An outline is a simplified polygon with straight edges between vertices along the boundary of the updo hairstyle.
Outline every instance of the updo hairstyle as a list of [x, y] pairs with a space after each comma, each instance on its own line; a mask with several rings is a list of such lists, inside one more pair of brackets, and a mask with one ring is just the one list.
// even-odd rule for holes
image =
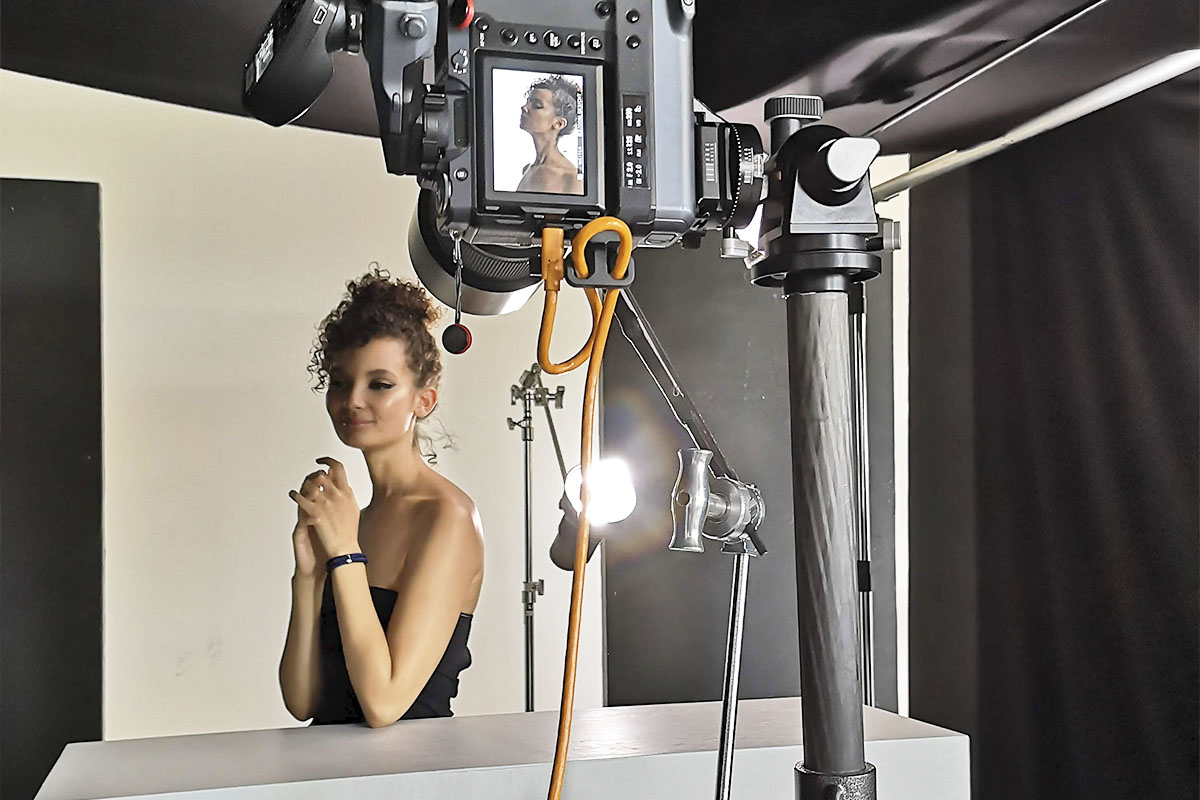
[[418, 285], [392, 277], [376, 264], [368, 273], [347, 283], [347, 294], [334, 310], [321, 322], [308, 371], [316, 378], [315, 391], [322, 391], [326, 386], [332, 360], [338, 353], [365, 345], [372, 340], [381, 337], [393, 337], [404, 341], [408, 364], [418, 389], [437, 387], [442, 371], [440, 355], [431, 331], [442, 314], [434, 300]]

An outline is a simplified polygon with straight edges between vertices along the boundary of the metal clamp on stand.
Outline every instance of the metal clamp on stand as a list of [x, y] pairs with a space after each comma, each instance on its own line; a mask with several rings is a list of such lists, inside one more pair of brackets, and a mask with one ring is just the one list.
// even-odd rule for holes
[[763, 552], [755, 532], [765, 513], [761, 495], [756, 487], [727, 477], [714, 477], [710, 480], [708, 472], [713, 453], [705, 449], [688, 448], [678, 451], [680, 467], [672, 498], [673, 534], [668, 549], [683, 552], [704, 552], [702, 537], [718, 540], [726, 545], [745, 546], [749, 555], [758, 556]]

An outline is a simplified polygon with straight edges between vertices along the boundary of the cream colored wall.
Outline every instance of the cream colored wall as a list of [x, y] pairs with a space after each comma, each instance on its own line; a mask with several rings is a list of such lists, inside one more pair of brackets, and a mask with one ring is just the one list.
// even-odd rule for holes
[[[323, 454], [344, 460], [361, 504], [371, 489], [360, 456], [337, 442], [305, 372], [315, 325], [340, 297], [345, 282], [375, 262], [412, 279], [404, 239], [416, 195], [414, 181], [386, 174], [378, 140], [295, 128], [273, 129], [256, 121], [122, 96], [0, 71], [0, 174], [9, 177], [95, 182], [101, 184], [104, 454], [104, 738], [116, 739], [297, 725], [282, 705], [275, 675], [290, 611], [292, 503], [287, 496]], [[541, 297], [508, 317], [469, 320], [476, 340], [467, 356], [447, 357], [440, 416], [459, 442], [459, 450], [441, 453], [440, 470], [474, 497], [484, 521], [487, 546], [485, 583], [469, 641], [475, 664], [464, 673], [455, 712], [465, 715], [523, 710], [523, 466], [520, 436], [508, 430], [509, 387], [534, 360]], [[537, 709], [557, 708], [571, 576], [552, 567], [546, 554], [557, 524], [558, 472], [543, 416], [536, 419], [536, 570], [548, 585], [537, 605]], [[601, 705], [600, 571], [594, 558], [587, 591], [576, 706]], [[584, 340], [590, 321], [580, 292], [564, 292], [555, 339], [564, 358]], [[556, 414], [567, 457], [577, 461], [583, 370], [547, 383], [566, 386], [567, 408]]]

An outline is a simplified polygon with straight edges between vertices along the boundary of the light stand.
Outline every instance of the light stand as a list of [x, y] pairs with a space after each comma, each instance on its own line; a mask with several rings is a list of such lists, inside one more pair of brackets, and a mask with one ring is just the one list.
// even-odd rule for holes
[[532, 472], [533, 410], [535, 405], [544, 407], [562, 476], [566, 478], [566, 470], [550, 410], [551, 401], [560, 409], [563, 407], [564, 387], [560, 386], [552, 393], [542, 384], [540, 367], [536, 364], [522, 374], [519, 384], [511, 386], [510, 405], [522, 401], [523, 415], [520, 420], [507, 419], [509, 430], [520, 429], [524, 448], [525, 482], [525, 577], [521, 594], [524, 616], [525, 640], [525, 711], [534, 711], [534, 607], [537, 597], [544, 594], [544, 580], [533, 580], [533, 476]]
[[767, 551], [757, 533], [765, 515], [765, 507], [757, 488], [739, 481], [700, 414], [676, 378], [671, 363], [630, 290], [622, 290], [615, 315], [622, 332], [656, 384], [678, 422], [696, 446], [678, 451], [680, 469], [672, 495], [673, 534], [668, 548], [675, 551], [703, 552], [703, 537], [722, 541], [722, 551], [735, 556], [724, 675], [716, 792], [717, 800], [730, 798], [749, 563], [750, 558], [765, 555]]

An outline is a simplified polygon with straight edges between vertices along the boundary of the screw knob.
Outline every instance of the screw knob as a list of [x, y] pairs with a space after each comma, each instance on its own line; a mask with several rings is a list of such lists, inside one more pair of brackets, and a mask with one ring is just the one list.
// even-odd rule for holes
[[819, 121], [823, 115], [823, 100], [816, 96], [786, 95], [771, 98], [766, 101], [764, 108], [764, 119], [769, 122], [774, 118], [783, 117], [799, 119], [809, 122]]

